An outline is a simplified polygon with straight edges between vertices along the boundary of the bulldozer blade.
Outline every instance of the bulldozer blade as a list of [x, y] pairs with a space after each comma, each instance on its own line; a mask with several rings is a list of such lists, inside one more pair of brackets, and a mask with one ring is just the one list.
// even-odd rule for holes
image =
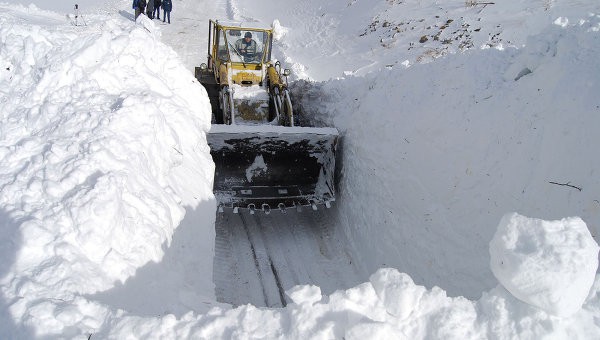
[[290, 127], [267, 125], [225, 125], [213, 124], [207, 137], [215, 167], [215, 173], [213, 189], [220, 206], [245, 209], [251, 207], [275, 207], [283, 208], [326, 204], [335, 200], [334, 183], [335, 157], [338, 135], [338, 131], [334, 128]]

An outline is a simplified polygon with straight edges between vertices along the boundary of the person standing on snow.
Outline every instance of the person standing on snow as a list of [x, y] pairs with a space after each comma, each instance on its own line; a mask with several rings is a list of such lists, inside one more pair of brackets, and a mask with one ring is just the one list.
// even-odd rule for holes
[[153, 0], [154, 2], [154, 9], [156, 16], [157, 19], [160, 20], [160, 10], [162, 3], [162, 1], [160, 0]]
[[134, 20], [141, 14], [139, 4], [139, 0], [133, 0], [132, 9], [136, 10], [135, 11], [135, 18]]
[[168, 17], [168, 22], [170, 25], [170, 13], [172, 9], [172, 0], [163, 0], [162, 5], [164, 11], [163, 16], [163, 23]]
[[148, 18], [153, 19], [154, 9], [154, 1], [152, 0], [148, 0], [146, 13]]
[[143, 13], [144, 13], [146, 5], [146, 0], [133, 0], [132, 8], [135, 10], [135, 20], [137, 20], [138, 16]]

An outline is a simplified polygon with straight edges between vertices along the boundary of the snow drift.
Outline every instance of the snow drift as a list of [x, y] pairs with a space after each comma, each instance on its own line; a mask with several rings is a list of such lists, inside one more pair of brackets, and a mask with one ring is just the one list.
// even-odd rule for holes
[[[105, 290], [134, 275], [138, 268], [150, 261], [159, 262], [163, 255], [162, 244], [169, 245], [174, 230], [183, 218], [186, 206], [195, 210], [202, 204], [214, 208], [211, 177], [212, 165], [204, 134], [210, 124], [210, 106], [204, 90], [178, 60], [177, 55], [147, 31], [151, 24], [137, 26], [113, 20], [94, 22], [93, 28], [82, 31], [51, 14], [34, 24], [17, 24], [20, 18], [35, 18], [29, 9], [18, 8], [0, 17], [1, 117], [0, 181], [4, 239], [11, 242], [1, 250], [4, 259], [13, 259], [3, 271], [3, 292], [13, 316], [25, 323], [55, 333], [63, 333], [71, 323], [84, 318], [76, 306], [80, 295]], [[205, 286], [211, 288], [212, 258], [205, 260]], [[210, 250], [213, 244], [208, 236], [206, 243], [197, 242]], [[211, 290], [206, 290], [207, 297], [215, 296]], [[58, 31], [44, 27], [58, 25]], [[215, 231], [205, 230], [207, 236]]]

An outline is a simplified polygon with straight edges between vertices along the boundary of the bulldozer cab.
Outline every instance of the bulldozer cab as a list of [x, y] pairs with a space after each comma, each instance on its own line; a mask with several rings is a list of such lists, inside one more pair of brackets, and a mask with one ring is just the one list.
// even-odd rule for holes
[[[218, 21], [209, 20], [209, 68], [215, 70], [215, 77], [219, 78], [219, 72], [225, 71], [222, 66], [227, 66], [234, 71], [232, 82], [242, 85], [252, 85], [259, 84], [264, 79], [264, 72], [248, 79], [236, 79], [235, 75], [241, 71], [264, 70], [264, 65], [270, 61], [271, 55], [272, 29], [246, 28], [242, 28], [239, 24], [229, 23], [222, 23]], [[220, 79], [220, 83], [229, 83], [229, 79]]]

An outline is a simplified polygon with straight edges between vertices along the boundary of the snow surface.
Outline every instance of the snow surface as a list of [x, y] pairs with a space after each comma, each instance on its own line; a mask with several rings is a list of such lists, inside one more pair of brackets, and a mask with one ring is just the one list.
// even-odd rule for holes
[[[401, 338], [454, 339], [477, 338], [600, 338], [600, 278], [589, 278], [597, 269], [597, 246], [594, 241], [600, 231], [598, 128], [600, 124], [600, 4], [591, 0], [504, 2], [488, 5], [465, 2], [348, 0], [343, 2], [236, 0], [205, 2], [175, 0], [170, 26], [142, 17], [134, 24], [130, 1], [106, 1], [93, 10], [81, 7], [86, 26], [72, 26], [71, 1], [36, 2], [43, 9], [0, 3], [0, 215], [2, 239], [0, 246], [0, 337], [127, 338]], [[336, 203], [339, 223], [366, 272], [374, 273], [362, 284], [324, 296], [317, 286], [299, 286], [287, 292], [294, 302], [278, 309], [223, 305], [214, 301], [213, 271], [215, 203], [211, 190], [214, 167], [204, 135], [210, 128], [210, 105], [204, 89], [193, 78], [192, 68], [205, 60], [207, 19], [220, 18], [275, 25], [274, 57], [291, 66], [294, 97], [304, 116], [340, 130], [340, 181]], [[562, 249], [553, 242], [528, 242], [530, 254], [556, 254], [540, 258], [546, 260], [569, 254], [567, 261], [539, 261], [534, 272], [513, 264], [507, 273], [499, 273], [489, 253], [499, 249], [497, 243], [489, 244], [503, 215], [513, 211], [536, 218], [522, 217], [515, 230], [549, 224], [570, 241]], [[529, 274], [554, 278], [556, 285], [535, 284], [532, 292], [511, 278]], [[505, 255], [530, 263], [531, 258], [505, 247]], [[570, 304], [555, 303], [556, 293], [567, 294]], [[538, 229], [529, 234], [543, 239], [553, 233]]]

